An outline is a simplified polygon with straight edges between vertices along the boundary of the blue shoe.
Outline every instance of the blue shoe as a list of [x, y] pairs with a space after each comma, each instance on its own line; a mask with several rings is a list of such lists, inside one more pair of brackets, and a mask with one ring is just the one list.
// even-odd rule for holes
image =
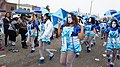
[[105, 35], [103, 38], [105, 39]]
[[118, 55], [116, 56], [118, 60], [120, 59], [120, 55]]
[[34, 53], [35, 51], [36, 50], [31, 50], [31, 53]]
[[88, 45], [86, 48], [87, 48], [87, 53], [90, 53], [91, 49]]
[[44, 57], [41, 57], [39, 61], [39, 64], [43, 64], [44, 62]]
[[114, 64], [112, 63], [110, 63], [110, 67], [114, 67]]
[[96, 45], [95, 41], [93, 44]]
[[32, 48], [31, 53], [34, 53], [35, 52], [35, 48]]
[[112, 59], [108, 58], [108, 62], [110, 62], [110, 60]]
[[91, 47], [95, 46], [93, 45], [95, 44], [91, 44]]
[[35, 44], [35, 47], [38, 47], [39, 45], [40, 44]]
[[15, 49], [11, 51], [14, 53], [19, 52], [19, 50]]
[[54, 54], [52, 52], [50, 55], [50, 59], [51, 61], [54, 57]]
[[105, 38], [101, 37], [101, 41], [102, 40]]
[[78, 58], [80, 54], [81, 53], [76, 53], [76, 58]]

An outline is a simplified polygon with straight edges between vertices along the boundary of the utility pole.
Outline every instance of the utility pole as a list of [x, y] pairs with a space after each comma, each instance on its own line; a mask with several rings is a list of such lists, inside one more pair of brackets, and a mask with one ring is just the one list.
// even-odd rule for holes
[[18, 0], [18, 10], [20, 7], [20, 0]]
[[91, 0], [90, 10], [90, 14], [91, 16], [92, 8], [93, 0]]
[[80, 15], [80, 9], [78, 7], [78, 15]]

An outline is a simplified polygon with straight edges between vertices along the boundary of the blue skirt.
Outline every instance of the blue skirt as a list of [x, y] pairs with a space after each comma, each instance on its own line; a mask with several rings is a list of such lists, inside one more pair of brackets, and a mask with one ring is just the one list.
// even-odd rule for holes
[[48, 44], [49, 46], [51, 43], [51, 42], [50, 38], [43, 38], [42, 41], [43, 42]]
[[107, 43], [106, 48], [108, 51], [112, 51], [114, 49], [120, 49], [120, 43], [114, 44]]
[[65, 38], [62, 38], [62, 42], [61, 53], [67, 54], [68, 51], [71, 51], [75, 53], [78, 53], [82, 51], [82, 47], [81, 47], [79, 38], [77, 37], [70, 37], [70, 40]]

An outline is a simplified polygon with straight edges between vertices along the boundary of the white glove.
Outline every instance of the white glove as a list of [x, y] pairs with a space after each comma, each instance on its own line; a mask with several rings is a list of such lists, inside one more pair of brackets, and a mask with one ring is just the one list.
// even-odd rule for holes
[[103, 46], [106, 46], [106, 42], [104, 42]]
[[99, 37], [98, 34], [95, 34], [96, 37]]

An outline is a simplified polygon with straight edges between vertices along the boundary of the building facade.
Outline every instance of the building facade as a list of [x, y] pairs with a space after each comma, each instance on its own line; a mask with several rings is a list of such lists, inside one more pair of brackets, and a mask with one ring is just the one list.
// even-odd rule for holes
[[15, 10], [17, 7], [16, 8], [17, 4], [13, 3], [10, 3], [5, 0], [0, 0], [0, 9], [3, 9], [7, 11]]
[[32, 11], [32, 5], [26, 4], [17, 4], [17, 9], [20, 8], [24, 9], [25, 10]]
[[32, 5], [32, 10], [34, 10], [36, 8], [40, 8], [40, 7]]
[[7, 2], [6, 0], [0, 0], [0, 9], [5, 9], [3, 10], [9, 11], [14, 10], [20, 8], [30, 11], [31, 11], [35, 8], [38, 8], [38, 6], [31, 5], [27, 4], [19, 4]]

